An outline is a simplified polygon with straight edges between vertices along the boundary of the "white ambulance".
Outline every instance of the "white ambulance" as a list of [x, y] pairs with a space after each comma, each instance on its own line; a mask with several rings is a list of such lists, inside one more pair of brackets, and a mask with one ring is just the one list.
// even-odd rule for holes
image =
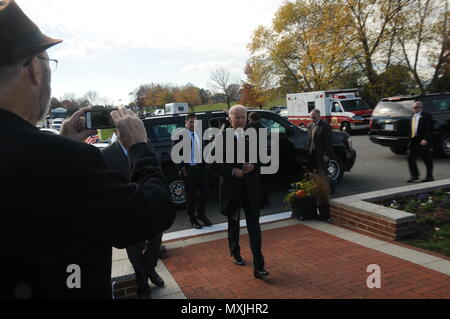
[[310, 113], [314, 108], [320, 110], [322, 119], [330, 123], [332, 128], [341, 130], [349, 133], [353, 130], [358, 130], [369, 129], [371, 115], [372, 111], [365, 101], [358, 97], [358, 89], [343, 89], [341, 90], [336, 90], [291, 94], [287, 94], [288, 117], [289, 121], [300, 127], [305, 127], [311, 122]]

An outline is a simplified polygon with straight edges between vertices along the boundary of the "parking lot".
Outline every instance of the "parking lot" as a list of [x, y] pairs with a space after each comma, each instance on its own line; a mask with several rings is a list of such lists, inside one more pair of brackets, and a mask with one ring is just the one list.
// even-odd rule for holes
[[[409, 172], [407, 164], [406, 155], [397, 155], [392, 153], [389, 148], [380, 146], [370, 142], [367, 133], [357, 133], [352, 136], [353, 146], [357, 152], [357, 157], [356, 162], [351, 172], [346, 172], [343, 180], [332, 197], [335, 198], [384, 189], [394, 187], [404, 186], [407, 185], [406, 180], [409, 179]], [[289, 211], [291, 209], [282, 201], [289, 188], [289, 185], [280, 185], [268, 185], [268, 192], [270, 201], [270, 205], [261, 211], [261, 215], [269, 215]], [[207, 215], [214, 224], [225, 222], [225, 217], [220, 215], [218, 207], [218, 192], [210, 192], [208, 200]], [[450, 159], [434, 158], [434, 176], [436, 180], [450, 178]], [[175, 222], [167, 232], [179, 231], [190, 228], [189, 219], [185, 210], [178, 210]], [[423, 178], [425, 170], [423, 163], [419, 159], [418, 164]]]

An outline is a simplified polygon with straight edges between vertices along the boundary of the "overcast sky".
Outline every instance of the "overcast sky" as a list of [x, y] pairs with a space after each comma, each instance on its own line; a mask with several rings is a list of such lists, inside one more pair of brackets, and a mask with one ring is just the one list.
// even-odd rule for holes
[[237, 78], [244, 79], [243, 69], [250, 54], [246, 47], [253, 31], [259, 24], [270, 25], [275, 11], [285, 0], [129, 0], [125, 1], [113, 0], [86, 0], [82, 1], [64, 0], [15, 0], [40, 29], [51, 37], [63, 39], [63, 43], [49, 50], [50, 57], [59, 60], [58, 70], [52, 76], [53, 96], [60, 98], [64, 93], [74, 93], [80, 97], [89, 90], [94, 90], [114, 103], [128, 103], [130, 93], [141, 84], [155, 82], [182, 85], [189, 82], [200, 87], [207, 88], [211, 71], [219, 66], [228, 67]]

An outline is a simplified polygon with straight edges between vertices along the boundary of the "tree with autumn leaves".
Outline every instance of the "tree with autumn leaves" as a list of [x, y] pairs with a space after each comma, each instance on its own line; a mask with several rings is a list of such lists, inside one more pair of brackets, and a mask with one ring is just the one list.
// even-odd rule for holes
[[256, 60], [250, 60], [247, 64], [245, 71], [246, 76], [247, 80], [242, 83], [242, 86], [239, 103], [245, 106], [252, 107], [257, 107], [261, 109], [268, 104], [271, 100], [277, 96], [277, 90], [273, 88], [271, 81], [271, 73], [264, 69], [263, 65], [259, 65], [260, 62]]
[[136, 105], [141, 108], [146, 107], [154, 107], [152, 108], [163, 107], [168, 103], [181, 102], [189, 103], [188, 104], [192, 111], [195, 111], [195, 106], [202, 104], [204, 100], [205, 92], [191, 84], [187, 84], [184, 86], [180, 87], [168, 84], [145, 84], [140, 86], [132, 93], [130, 93], [134, 98]]
[[[270, 27], [259, 26], [253, 33], [249, 46], [252, 56], [249, 62], [252, 67], [252, 73], [265, 75], [263, 80], [271, 83], [271, 87], [279, 87], [280, 95], [290, 92], [311, 91], [327, 89], [337, 89], [339, 85], [345, 85], [346, 79], [363, 88], [370, 103], [375, 104], [380, 97], [399, 89], [403, 94], [408, 86], [417, 86], [421, 92], [437, 90], [442, 82], [449, 53], [449, 45], [448, 0], [295, 0], [283, 4], [277, 11]], [[257, 85], [257, 81], [247, 81], [253, 86], [265, 88]]]

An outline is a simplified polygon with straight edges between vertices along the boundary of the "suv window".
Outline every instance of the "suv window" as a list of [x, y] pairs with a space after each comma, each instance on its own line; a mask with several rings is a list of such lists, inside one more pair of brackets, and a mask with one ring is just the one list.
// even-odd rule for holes
[[174, 123], [172, 124], [163, 124], [155, 125], [151, 126], [150, 133], [152, 141], [160, 142], [164, 142], [171, 141], [171, 137], [173, 132], [178, 128], [180, 128], [184, 127], [183, 123]]
[[208, 127], [210, 128], [214, 127], [215, 128], [222, 129], [220, 130], [225, 129], [230, 126], [230, 124], [226, 117], [218, 117], [214, 118], [211, 118], [208, 123]]
[[263, 127], [270, 129], [271, 132], [274, 129], [279, 129], [279, 133], [282, 134], [286, 134], [286, 128], [280, 123], [272, 119], [268, 118], [261, 117], [260, 120], [261, 123]]
[[371, 108], [361, 99], [356, 99], [354, 100], [345, 100], [341, 101], [341, 103], [344, 108], [346, 112], [349, 112], [361, 110], [367, 110]]
[[411, 99], [412, 100], [392, 101], [380, 101], [374, 110], [372, 116], [386, 116], [391, 117], [400, 116], [398, 117], [411, 116], [412, 114], [412, 106], [415, 100]]
[[425, 100], [425, 110], [429, 112], [433, 112], [450, 111], [450, 97], [443, 98], [435, 97], [430, 97]]

